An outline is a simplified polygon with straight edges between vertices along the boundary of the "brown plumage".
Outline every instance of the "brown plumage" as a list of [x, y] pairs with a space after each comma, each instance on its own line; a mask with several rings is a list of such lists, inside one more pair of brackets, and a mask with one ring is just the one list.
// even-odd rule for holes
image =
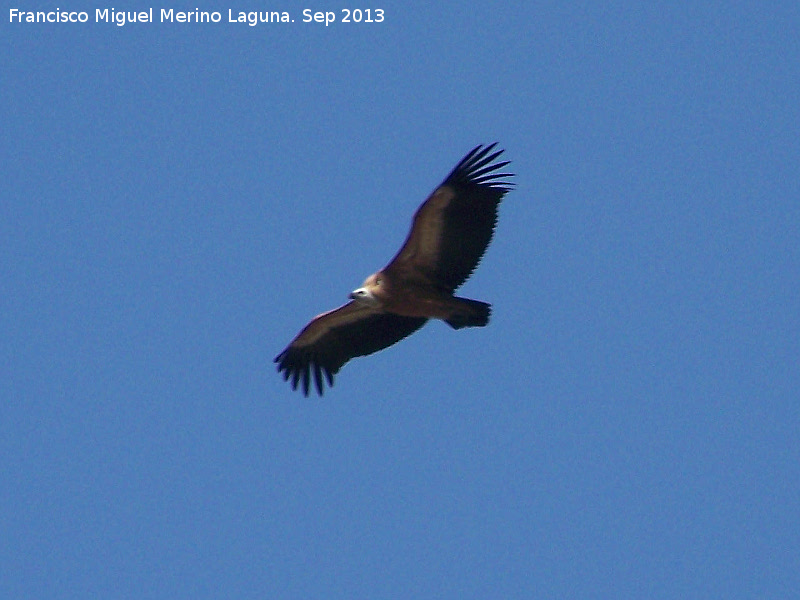
[[479, 301], [456, 297], [452, 294], [474, 271], [491, 240], [496, 222], [498, 204], [514, 184], [501, 180], [514, 174], [499, 172], [510, 161], [494, 162], [503, 150], [492, 152], [496, 144], [476, 147], [465, 156], [443, 182], [426, 200], [415, 213], [411, 229], [401, 249], [384, 269], [368, 277], [363, 286], [350, 294], [351, 301], [338, 308], [315, 317], [275, 359], [279, 369], [295, 390], [300, 383], [307, 397], [312, 378], [318, 393], [323, 394], [325, 377], [329, 386], [333, 386], [333, 377], [349, 359], [374, 353], [392, 345], [419, 329], [431, 318], [442, 319], [455, 329], [472, 326], [485, 326], [489, 321], [490, 305]]

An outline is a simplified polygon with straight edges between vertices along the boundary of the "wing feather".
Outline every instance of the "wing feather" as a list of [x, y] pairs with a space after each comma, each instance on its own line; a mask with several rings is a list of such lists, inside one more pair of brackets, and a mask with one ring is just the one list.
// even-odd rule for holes
[[497, 143], [486, 146], [476, 146], [460, 161], [444, 181], [426, 200], [416, 212], [407, 238], [400, 250], [384, 270], [391, 276], [408, 280], [418, 279], [452, 293], [469, 277], [477, 266], [491, 241], [497, 218], [498, 205], [514, 184], [505, 180], [514, 173], [498, 172], [511, 161], [495, 162], [504, 150], [493, 151]]
[[424, 325], [427, 319], [406, 317], [380, 312], [367, 306], [352, 301], [336, 309], [315, 317], [281, 353], [274, 359], [285, 380], [291, 379], [293, 390], [302, 385], [303, 393], [308, 396], [313, 374], [313, 383], [320, 396], [324, 393], [323, 374], [329, 386], [333, 386], [334, 376], [346, 362], [355, 357], [368, 355], [390, 346], [411, 334]]

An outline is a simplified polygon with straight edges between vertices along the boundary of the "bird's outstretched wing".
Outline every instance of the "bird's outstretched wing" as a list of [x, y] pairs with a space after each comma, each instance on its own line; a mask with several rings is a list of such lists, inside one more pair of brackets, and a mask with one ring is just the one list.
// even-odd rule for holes
[[323, 394], [324, 389], [323, 374], [329, 386], [333, 385], [334, 376], [346, 362], [355, 357], [369, 355], [394, 344], [422, 327], [428, 319], [399, 316], [381, 312], [357, 302], [352, 301], [338, 308], [315, 317], [281, 353], [274, 359], [285, 380], [291, 379], [293, 390], [301, 383], [304, 394], [308, 396], [312, 376], [319, 395]]
[[491, 240], [497, 219], [497, 208], [504, 195], [512, 188], [513, 184], [502, 179], [514, 174], [499, 172], [509, 161], [495, 162], [503, 150], [493, 151], [496, 144], [477, 146], [464, 157], [443, 182], [425, 201], [415, 213], [411, 229], [401, 249], [384, 270], [390, 276], [400, 280], [420, 280], [452, 293], [469, 277], [478, 264]]

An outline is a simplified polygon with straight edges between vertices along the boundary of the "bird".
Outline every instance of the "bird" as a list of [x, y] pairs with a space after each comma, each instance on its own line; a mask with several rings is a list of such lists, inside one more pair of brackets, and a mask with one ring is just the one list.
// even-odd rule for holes
[[372, 354], [393, 345], [420, 329], [430, 319], [440, 319], [456, 330], [466, 327], [482, 327], [488, 324], [492, 305], [481, 301], [458, 297], [453, 294], [475, 270], [491, 241], [497, 221], [499, 203], [515, 184], [506, 179], [515, 175], [501, 171], [511, 161], [497, 161], [503, 150], [495, 150], [496, 144], [478, 145], [468, 152], [443, 181], [417, 209], [405, 242], [385, 268], [367, 277], [362, 286], [351, 292], [347, 303], [313, 318], [274, 360], [278, 370], [296, 391], [299, 384], [307, 398], [312, 380], [319, 397], [323, 396], [326, 382], [332, 388], [335, 374], [351, 359]]

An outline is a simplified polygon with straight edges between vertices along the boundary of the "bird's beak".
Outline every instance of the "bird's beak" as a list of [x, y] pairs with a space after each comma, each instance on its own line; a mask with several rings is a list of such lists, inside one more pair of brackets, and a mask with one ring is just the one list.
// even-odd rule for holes
[[354, 300], [356, 299], [356, 296], [354, 292], [350, 292], [348, 296], [349, 299]]

